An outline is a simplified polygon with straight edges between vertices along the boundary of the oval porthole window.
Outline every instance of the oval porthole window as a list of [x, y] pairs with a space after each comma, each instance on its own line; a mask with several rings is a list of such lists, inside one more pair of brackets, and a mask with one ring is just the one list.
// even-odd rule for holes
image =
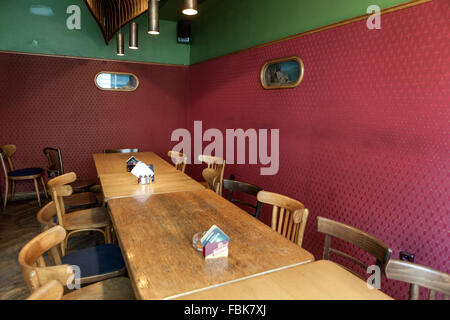
[[138, 79], [135, 75], [126, 73], [110, 72], [106, 72], [102, 71], [96, 75], [95, 79], [95, 83], [97, 87], [103, 90], [129, 91], [133, 91], [138, 87], [139, 83]]
[[304, 69], [303, 60], [296, 56], [286, 58], [273, 60], [266, 62], [263, 66], [261, 70], [260, 77], [261, 83], [264, 89], [272, 89], [293, 88], [299, 85], [303, 78], [304, 73]]

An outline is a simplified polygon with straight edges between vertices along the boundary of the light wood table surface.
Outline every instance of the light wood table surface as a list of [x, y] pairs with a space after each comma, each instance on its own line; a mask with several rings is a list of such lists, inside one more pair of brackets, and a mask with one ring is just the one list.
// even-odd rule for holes
[[[310, 253], [284, 238], [269, 227], [228, 201], [209, 190], [156, 194], [145, 196], [109, 200], [108, 207], [136, 296], [140, 299], [168, 299], [254, 276], [288, 267], [313, 261], [314, 257]], [[195, 233], [208, 230], [214, 223], [230, 236], [229, 256], [224, 258], [205, 260], [201, 252], [195, 250], [192, 246], [192, 238]]]
[[[148, 195], [156, 193], [203, 190], [205, 187], [187, 175], [176, 169], [175, 167], [152, 152], [139, 152], [141, 153], [115, 154], [94, 154], [94, 160], [102, 187], [105, 202], [117, 198], [130, 197], [142, 195]], [[147, 164], [153, 164], [155, 172], [155, 182], [145, 185], [139, 184], [136, 177], [131, 173], [126, 171], [126, 161], [130, 156], [135, 156], [138, 160], [143, 161]]]
[[198, 300], [392, 300], [392, 298], [377, 289], [368, 289], [366, 282], [346, 270], [335, 263], [327, 260], [321, 260], [314, 262], [289, 268], [219, 287], [197, 293], [183, 296], [177, 299]]
[[155, 170], [159, 170], [159, 174], [168, 171], [176, 170], [173, 165], [163, 159], [153, 152], [138, 152], [136, 153], [107, 153], [109, 154], [102, 153], [94, 154], [93, 156], [98, 176], [109, 174], [119, 174], [128, 173], [126, 170], [126, 161], [133, 155], [138, 161], [142, 161], [148, 164], [154, 164]]

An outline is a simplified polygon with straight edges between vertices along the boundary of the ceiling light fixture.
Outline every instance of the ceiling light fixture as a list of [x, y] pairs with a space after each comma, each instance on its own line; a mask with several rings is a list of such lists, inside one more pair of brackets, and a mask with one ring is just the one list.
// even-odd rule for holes
[[[118, 56], [124, 56], [124, 39], [123, 34], [121, 29], [120, 28], [116, 35], [117, 45], [117, 50], [116, 52]], [[119, 21], [120, 21], [121, 13], [120, 0], [119, 1], [119, 14], [118, 12], [119, 17]]]
[[138, 49], [138, 24], [134, 21], [130, 23], [129, 42], [129, 48], [132, 49]]
[[154, 35], [158, 35], [160, 34], [159, 27], [159, 0], [149, 0], [148, 3], [148, 33]]
[[118, 30], [120, 31], [116, 34], [117, 42], [117, 55], [120, 56], [124, 56], [124, 39], [123, 34], [121, 30]]
[[196, 15], [198, 12], [197, 0], [184, 0], [184, 7], [182, 12], [186, 15]]

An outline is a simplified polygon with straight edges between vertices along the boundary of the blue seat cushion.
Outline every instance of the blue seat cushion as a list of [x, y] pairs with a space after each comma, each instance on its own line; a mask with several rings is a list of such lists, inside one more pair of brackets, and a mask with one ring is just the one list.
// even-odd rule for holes
[[41, 174], [43, 170], [41, 169], [43, 168], [27, 168], [23, 169], [20, 169], [12, 171], [8, 173], [8, 176], [13, 177], [17, 177], [33, 175]]
[[125, 264], [119, 246], [112, 244], [105, 244], [76, 251], [67, 255], [62, 258], [62, 264], [76, 265], [79, 266], [81, 274], [81, 278], [100, 275], [120, 270], [125, 267]]

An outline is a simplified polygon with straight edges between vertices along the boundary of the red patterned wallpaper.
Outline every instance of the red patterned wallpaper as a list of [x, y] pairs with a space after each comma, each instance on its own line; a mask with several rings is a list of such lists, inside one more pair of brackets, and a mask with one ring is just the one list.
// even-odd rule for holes
[[[61, 148], [65, 172], [75, 171], [80, 178], [97, 177], [92, 157], [93, 153], [101, 152], [106, 148], [138, 147], [145, 151], [155, 151], [161, 155], [165, 155], [170, 145], [170, 134], [175, 128], [186, 127], [187, 95], [186, 80], [188, 69], [181, 67], [63, 58], [0, 53], [0, 95], [1, 99], [0, 114], [0, 144], [12, 143], [17, 146], [17, 152], [13, 158], [16, 168], [35, 166], [45, 167], [47, 164], [42, 149], [47, 146]], [[124, 92], [102, 91], [95, 86], [94, 79], [97, 72], [106, 71], [129, 72], [135, 74], [141, 83], [134, 92]], [[18, 183], [18, 191], [34, 190], [31, 182]], [[2, 186], [4, 178], [0, 173]]]
[[[430, 3], [381, 16], [382, 30], [368, 30], [364, 21], [265, 47], [252, 50], [195, 65], [190, 68], [190, 83], [191, 105], [188, 113], [190, 125], [195, 120], [203, 120], [203, 130], [210, 128], [280, 128], [280, 170], [276, 176], [259, 176], [259, 166], [253, 165], [228, 166], [225, 175], [235, 174], [237, 179], [256, 184], [268, 190], [288, 195], [302, 202], [311, 210], [303, 245], [320, 260], [325, 237], [316, 232], [316, 216], [325, 216], [364, 230], [379, 238], [394, 249], [393, 257], [398, 259], [400, 250], [408, 250], [416, 254], [416, 262], [450, 273], [449, 253], [450, 237], [449, 169], [450, 73], [450, 0], [436, 0]], [[274, 90], [263, 90], [259, 82], [260, 67], [269, 59], [299, 55], [305, 63], [304, 81], [296, 89]], [[384, 280], [381, 289], [396, 298], [406, 298], [408, 290], [404, 284]], [[199, 170], [190, 170], [191, 174], [200, 178]], [[268, 222], [269, 213], [264, 213], [264, 220]], [[346, 248], [357, 255], [356, 248]]]
[[[450, 207], [449, 200], [449, 176], [450, 64], [449, 60], [450, 34], [450, 5], [448, 0], [435, 0], [430, 3], [382, 16], [382, 29], [370, 31], [360, 22], [267, 47], [252, 50], [186, 68], [0, 53], [0, 130], [1, 144], [14, 143], [19, 148], [14, 160], [17, 167], [47, 165], [42, 150], [44, 146], [59, 146], [62, 150], [66, 172], [75, 171], [81, 178], [96, 177], [92, 154], [106, 148], [137, 147], [164, 155], [171, 145], [170, 136], [173, 129], [193, 124], [193, 120], [203, 120], [203, 128], [280, 128], [280, 172], [275, 176], [259, 176], [259, 166], [227, 166], [226, 176], [233, 172], [237, 178], [298, 199], [311, 209], [303, 246], [320, 260], [324, 237], [316, 232], [316, 217], [320, 215], [338, 220], [369, 232], [391, 246], [397, 259], [400, 250], [409, 250], [417, 254], [415, 261], [450, 273], [449, 252]], [[261, 88], [258, 77], [261, 65], [267, 60], [299, 54], [305, 64], [305, 77], [300, 86], [294, 89], [266, 91]], [[94, 74], [102, 70], [131, 72], [139, 76], [140, 86], [135, 92], [111, 92], [98, 90], [93, 83]], [[404, 284], [383, 280], [382, 289], [395, 298], [406, 298], [408, 289]], [[199, 178], [199, 166], [188, 166], [188, 172]], [[356, 249], [336, 242], [338, 246], [359, 255]], [[17, 190], [32, 190], [32, 186], [24, 183]], [[267, 223], [270, 213], [265, 210], [262, 217]]]

